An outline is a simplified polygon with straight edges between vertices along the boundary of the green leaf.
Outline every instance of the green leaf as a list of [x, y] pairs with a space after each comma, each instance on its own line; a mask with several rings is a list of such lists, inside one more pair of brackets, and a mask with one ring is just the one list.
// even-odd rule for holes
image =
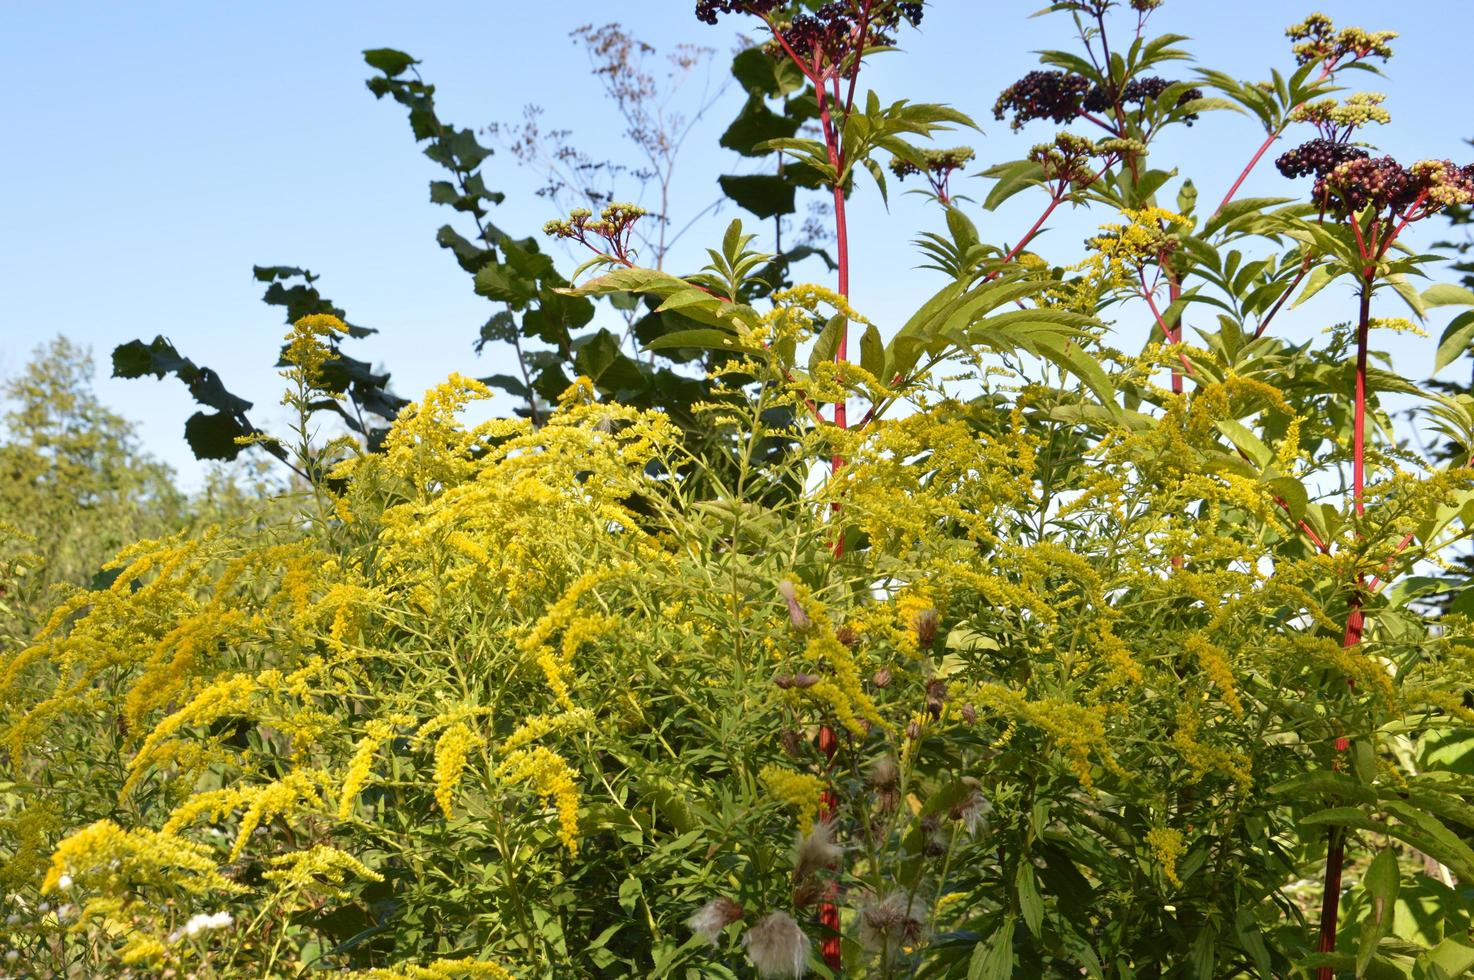
[[720, 138], [719, 145], [750, 157], [762, 156], [771, 151], [760, 150], [758, 146], [770, 140], [793, 137], [797, 132], [801, 122], [798, 118], [773, 112], [760, 95], [753, 95]]
[[391, 78], [397, 77], [410, 67], [420, 62], [404, 52], [389, 48], [377, 48], [362, 51], [365, 62], [371, 67], [384, 73]]
[[1424, 291], [1421, 298], [1427, 307], [1434, 307], [1454, 305], [1465, 306], [1474, 306], [1474, 291], [1462, 286], [1450, 284], [1437, 284]]
[[840, 339], [847, 327], [847, 318], [837, 314], [829, 319], [814, 343], [809, 358], [809, 370], [813, 371], [818, 364], [833, 360], [837, 352]]
[[1416, 847], [1450, 868], [1462, 880], [1474, 880], [1474, 851], [1437, 817], [1415, 806], [1396, 800], [1384, 800], [1381, 807], [1402, 822], [1390, 826], [1386, 832]]
[[1380, 943], [1392, 930], [1400, 879], [1396, 853], [1390, 848], [1384, 848], [1374, 857], [1363, 877], [1362, 886], [1371, 898], [1370, 910], [1362, 925], [1356, 961], [1356, 977], [1363, 977]]
[[1266, 791], [1270, 794], [1304, 802], [1318, 803], [1328, 798], [1367, 804], [1375, 803], [1376, 793], [1356, 779], [1346, 774], [1328, 771], [1319, 771], [1300, 775], [1270, 786]]
[[1020, 911], [1030, 932], [1038, 938], [1041, 934], [1044, 911], [1044, 903], [1039, 891], [1032, 866], [1027, 860], [1022, 860], [1019, 866], [1016, 882]]
[[874, 376], [883, 384], [889, 383], [885, 376], [885, 347], [879, 331], [873, 324], [868, 324], [860, 339], [861, 359], [861, 367]]
[[1450, 978], [1467, 976], [1474, 968], [1474, 947], [1466, 936], [1450, 936], [1445, 938], [1436, 946], [1419, 957], [1417, 963], [1426, 967], [1436, 967]]
[[618, 890], [618, 902], [626, 913], [632, 913], [643, 894], [643, 887], [641, 879], [633, 876], [622, 881]]
[[1372, 819], [1363, 811], [1356, 807], [1343, 806], [1329, 808], [1306, 815], [1299, 820], [1300, 826], [1342, 826], [1382, 833], [1391, 833], [1391, 828], [1388, 823]]
[[1309, 495], [1301, 480], [1288, 476], [1269, 479], [1266, 484], [1284, 504], [1292, 519], [1297, 522], [1305, 518], [1309, 504]]
[[1262, 469], [1268, 466], [1274, 458], [1274, 453], [1262, 440], [1244, 425], [1233, 419], [1224, 419], [1216, 422], [1216, 427], [1243, 454]]
[[1408, 306], [1420, 320], [1426, 318], [1427, 310], [1422, 297], [1402, 273], [1386, 275], [1385, 280]]
[[1014, 976], [1014, 954], [1013, 947], [1014, 917], [1008, 916], [990, 940], [975, 945], [969, 963], [968, 980], [1011, 980]]
[[1072, 340], [1056, 340], [1050, 337], [1039, 337], [1034, 342], [1040, 354], [1080, 379], [1102, 404], [1111, 409], [1116, 408], [1116, 391], [1109, 377], [1096, 359]]
[[787, 57], [773, 58], [760, 45], [741, 50], [734, 58], [731, 68], [732, 74], [747, 91], [773, 97], [783, 96], [803, 88], [807, 81], [798, 67]]
[[254, 434], [234, 416], [225, 412], [215, 412], [211, 413], [197, 412], [185, 422], [185, 437], [197, 459], [220, 460], [227, 461], [234, 460], [244, 448], [236, 443], [236, 438]]
[[1474, 341], [1474, 311], [1467, 311], [1455, 317], [1450, 323], [1440, 338], [1435, 359], [1435, 373], [1452, 363], [1467, 352]]
[[1186, 179], [1179, 190], [1176, 201], [1179, 214], [1186, 216], [1191, 215], [1197, 202], [1198, 194], [1196, 187], [1191, 179]]
[[644, 349], [650, 351], [667, 350], [685, 348], [710, 349], [760, 354], [761, 351], [745, 347], [739, 343], [733, 334], [715, 328], [703, 328], [678, 331], [666, 334], [651, 341], [645, 345]]
[[1321, 265], [1312, 269], [1306, 280], [1305, 284], [1298, 297], [1291, 303], [1291, 308], [1298, 307], [1323, 289], [1342, 274], [1345, 270], [1335, 269], [1331, 266]]
[[742, 207], [758, 217], [763, 219], [794, 213], [795, 207], [795, 187], [783, 178], [775, 175], [723, 175], [718, 178], [718, 182], [724, 193]]

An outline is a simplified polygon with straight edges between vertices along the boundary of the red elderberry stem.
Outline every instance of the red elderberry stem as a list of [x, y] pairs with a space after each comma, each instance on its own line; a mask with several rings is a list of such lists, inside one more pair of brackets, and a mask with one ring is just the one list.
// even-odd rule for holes
[[[1159, 311], [1145, 282], [1144, 271], [1140, 271], [1142, 294], [1155, 318], [1156, 322], [1169, 343], [1178, 343], [1178, 336], [1170, 329]], [[1172, 370], [1172, 389], [1174, 393], [1181, 394], [1183, 390], [1182, 374], [1175, 365]], [[1178, 356], [1188, 375], [1194, 374], [1191, 364], [1182, 352], [1178, 352]]]
[[1281, 137], [1284, 128], [1281, 129], [1271, 133], [1251, 159], [1215, 210], [1209, 220], [1218, 215], [1231, 201], [1268, 150]]
[[[1340, 828], [1332, 827], [1328, 835], [1325, 883], [1325, 893], [1322, 905], [1318, 951], [1322, 953], [1331, 953], [1335, 949], [1342, 871], [1344, 863], [1344, 833]], [[1334, 969], [1328, 965], [1317, 970], [1317, 980], [1334, 980]]]
[[1377, 257], [1378, 261], [1387, 254], [1394, 242], [1411, 221], [1415, 220], [1417, 210], [1426, 200], [1428, 191], [1424, 190], [1401, 217], [1401, 222], [1384, 241], [1378, 251]]
[[1357, 350], [1353, 431], [1353, 490], [1355, 511], [1360, 517], [1364, 512], [1366, 393], [1371, 290], [1371, 282], [1364, 282], [1361, 290], [1360, 309], [1357, 333]]
[[[1360, 516], [1364, 513], [1365, 414], [1367, 356], [1371, 293], [1370, 277], [1362, 283], [1358, 326], [1353, 445], [1353, 494], [1356, 513]], [[1344, 837], [1338, 828], [1332, 827], [1329, 834], [1318, 951], [1325, 953], [1334, 952], [1340, 897], [1340, 885], [1345, 856]], [[1364, 616], [1359, 582], [1358, 589], [1350, 599], [1342, 647], [1353, 647], [1361, 642], [1364, 629]], [[1350, 748], [1350, 739], [1343, 735], [1336, 738], [1335, 747], [1339, 753]], [[1333, 980], [1334, 975], [1331, 967], [1322, 967], [1317, 972], [1317, 980]], [[1348, 678], [1348, 686], [1355, 686]]]
[[[1415, 532], [1408, 532], [1402, 539], [1389, 557], [1384, 565], [1384, 570], [1390, 570], [1392, 561], [1413, 541], [1416, 535]], [[1369, 590], [1376, 591], [1381, 587], [1382, 583], [1380, 575], [1373, 577], [1368, 586]]]

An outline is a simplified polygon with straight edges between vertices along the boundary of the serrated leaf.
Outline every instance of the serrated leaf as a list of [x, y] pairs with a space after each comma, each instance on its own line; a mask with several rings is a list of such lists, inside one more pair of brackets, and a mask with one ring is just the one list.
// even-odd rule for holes
[[1016, 884], [1021, 914], [1030, 932], [1038, 938], [1041, 934], [1044, 911], [1044, 903], [1038, 888], [1032, 865], [1026, 860], [1020, 863], [1016, 880]]

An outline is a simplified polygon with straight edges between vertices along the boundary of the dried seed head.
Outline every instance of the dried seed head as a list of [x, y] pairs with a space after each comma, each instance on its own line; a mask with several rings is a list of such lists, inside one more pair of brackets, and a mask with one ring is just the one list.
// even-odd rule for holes
[[931, 679], [926, 684], [926, 709], [933, 719], [939, 718], [946, 699], [946, 682], [940, 679]]
[[832, 824], [826, 820], [818, 820], [808, 834], [799, 836], [795, 848], [795, 859], [793, 876], [795, 882], [802, 882], [820, 870], [834, 866], [840, 861], [843, 855], [843, 848], [834, 842]]
[[935, 641], [937, 635], [940, 618], [938, 612], [934, 608], [922, 610], [916, 613], [912, 620], [912, 628], [916, 635], [918, 645], [923, 649], [929, 649]]
[[805, 689], [813, 686], [819, 682], [820, 678], [816, 675], [804, 673], [795, 673], [797, 674], [775, 676], [774, 681], [775, 685], [782, 689]]
[[798, 731], [791, 729], [784, 729], [779, 736], [780, 746], [789, 757], [797, 759], [802, 757], [802, 737]]
[[785, 912], [777, 911], [763, 917], [744, 934], [743, 943], [748, 957], [762, 978], [801, 978], [807, 973], [811, 941], [794, 919]]
[[900, 801], [899, 782], [899, 769], [894, 759], [887, 755], [878, 759], [872, 764], [868, 780], [871, 787], [875, 790], [877, 810], [883, 814], [889, 814], [895, 810]]
[[918, 896], [907, 897], [903, 892], [893, 892], [881, 898], [869, 896], [859, 909], [859, 940], [865, 948], [874, 951], [884, 951], [893, 956], [899, 954], [903, 947], [916, 945], [923, 937], [928, 910]]
[[858, 646], [860, 639], [860, 635], [858, 630], [850, 624], [843, 624], [836, 629], [835, 637], [843, 645], [848, 648], [853, 649]]
[[924, 853], [928, 856], [941, 856], [947, 852], [947, 842], [941, 832], [941, 819], [933, 813], [922, 817], [919, 824], [924, 844]]
[[977, 718], [977, 712], [975, 706], [970, 703], [962, 705], [961, 714], [964, 720], [968, 725], [972, 725], [976, 724]]
[[876, 671], [872, 678], [872, 682], [873, 686], [879, 689], [883, 689], [889, 686], [892, 681], [893, 676], [890, 667], [882, 667]]
[[830, 890], [830, 883], [821, 877], [812, 876], [796, 884], [793, 891], [793, 903], [795, 908], [807, 908], [820, 902]]
[[703, 941], [713, 946], [717, 945], [721, 933], [729, 924], [743, 919], [743, 909], [739, 904], [727, 897], [719, 897], [710, 901], [688, 919], [686, 923], [693, 933]]
[[897, 786], [899, 779], [899, 766], [892, 756], [881, 756], [872, 763], [868, 777], [868, 783], [877, 789]]
[[962, 782], [967, 788], [967, 795], [951, 808], [951, 817], [961, 823], [970, 836], [976, 836], [979, 829], [986, 826], [988, 816], [992, 813], [993, 808], [981, 790], [979, 781], [972, 777], [964, 777]]
[[906, 732], [907, 739], [914, 741], [920, 738], [922, 731], [920, 723], [913, 720], [907, 725]]

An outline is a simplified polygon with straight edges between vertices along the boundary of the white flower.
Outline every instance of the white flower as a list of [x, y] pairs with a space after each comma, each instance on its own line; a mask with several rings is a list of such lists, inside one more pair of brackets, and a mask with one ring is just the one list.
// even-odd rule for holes
[[742, 907], [730, 898], [720, 897], [710, 901], [688, 919], [686, 924], [694, 934], [710, 945], [716, 946], [725, 927], [743, 917]]
[[194, 936], [204, 930], [223, 929], [233, 924], [233, 918], [227, 910], [214, 913], [197, 913], [188, 920], [180, 931], [175, 933], [175, 937], [181, 935]]
[[61, 890], [67, 890], [72, 886], [73, 880], [71, 876], [67, 874], [63, 874], [57, 879], [56, 887]]
[[811, 941], [791, 916], [779, 910], [765, 916], [746, 932], [742, 940], [748, 956], [762, 978], [801, 978], [807, 973]]
[[12, 963], [18, 961], [20, 955], [17, 950], [12, 949], [7, 951], [4, 955], [5, 961]]

